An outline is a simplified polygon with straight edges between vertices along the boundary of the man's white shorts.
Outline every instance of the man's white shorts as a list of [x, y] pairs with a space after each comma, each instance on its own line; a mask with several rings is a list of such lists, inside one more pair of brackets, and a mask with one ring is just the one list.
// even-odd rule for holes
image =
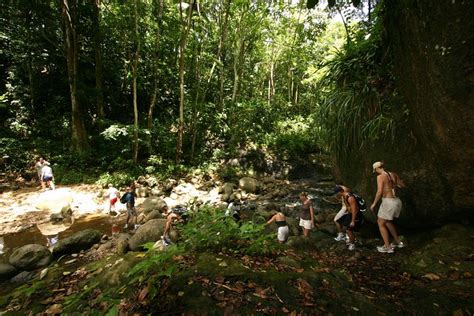
[[313, 228], [313, 225], [311, 220], [305, 220], [300, 218], [299, 226], [300, 226], [304, 228], [309, 230]]
[[283, 242], [287, 240], [289, 235], [289, 227], [287, 226], [281, 226], [283, 227], [279, 227], [278, 230], [277, 235], [278, 241], [282, 241]]

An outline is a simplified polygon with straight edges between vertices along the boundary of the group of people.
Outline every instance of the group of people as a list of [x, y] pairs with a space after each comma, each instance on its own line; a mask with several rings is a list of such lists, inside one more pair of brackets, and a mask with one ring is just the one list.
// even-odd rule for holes
[[[393, 253], [395, 248], [402, 248], [406, 245], [400, 240], [395, 226], [393, 220], [399, 217], [402, 207], [402, 203], [396, 194], [396, 189], [405, 187], [403, 180], [399, 177], [397, 173], [385, 170], [383, 162], [378, 161], [373, 164], [373, 173], [377, 175], [377, 191], [373, 202], [369, 208], [373, 213], [380, 200], [382, 201], [377, 214], [377, 223], [384, 245], [377, 247], [377, 251], [383, 253]], [[338, 183], [335, 188], [333, 195], [337, 195], [341, 200], [342, 207], [334, 218], [338, 233], [334, 240], [339, 241], [346, 241], [349, 250], [355, 250], [355, 245], [356, 237], [354, 233], [360, 230], [364, 222], [365, 201], [357, 194], [352, 192], [351, 188], [342, 183]], [[315, 226], [315, 211], [311, 200], [306, 192], [302, 192], [299, 197], [302, 203], [301, 207], [299, 224], [303, 231], [305, 237], [309, 236], [310, 232]], [[274, 212], [266, 224], [277, 223], [277, 238], [280, 243], [286, 242], [289, 235], [289, 228], [285, 216], [282, 212]], [[393, 242], [389, 242], [392, 236]]]

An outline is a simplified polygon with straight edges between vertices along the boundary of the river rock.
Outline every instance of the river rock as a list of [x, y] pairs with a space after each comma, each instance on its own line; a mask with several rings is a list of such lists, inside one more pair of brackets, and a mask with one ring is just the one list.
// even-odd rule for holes
[[128, 241], [129, 243], [130, 236], [129, 234], [125, 234], [123, 233], [118, 236], [116, 243], [116, 252], [118, 255], [122, 255], [126, 254], [129, 248], [129, 246]]
[[140, 187], [136, 189], [137, 196], [141, 198], [145, 198], [149, 196], [150, 196], [150, 192], [149, 188], [145, 187]]
[[224, 201], [228, 202], [230, 198], [233, 193], [234, 187], [235, 187], [234, 184], [230, 183], [226, 182], [228, 183], [224, 183], [219, 189], [219, 193], [222, 193], [221, 200]]
[[34, 278], [35, 276], [35, 272], [29, 271], [23, 271], [15, 276], [11, 279], [10, 280], [11, 283], [22, 284], [24, 284], [28, 282]]
[[36, 244], [30, 244], [21, 247], [15, 250], [12, 254], [9, 259], [9, 263], [18, 269], [23, 270], [31, 270], [48, 265], [51, 260], [52, 255], [48, 248], [44, 246]]
[[58, 243], [54, 246], [53, 250], [53, 254], [56, 256], [67, 254], [76, 253], [82, 250], [89, 249], [93, 245], [100, 242], [102, 234], [99, 231], [91, 229], [86, 229], [64, 239], [58, 241]]
[[142, 250], [142, 245], [148, 242], [156, 242], [163, 234], [166, 222], [166, 219], [154, 219], [147, 222], [143, 225], [139, 227], [134, 235], [130, 238], [129, 243], [129, 248], [133, 251]]
[[162, 198], [156, 197], [147, 197], [143, 202], [141, 206], [145, 214], [148, 214], [154, 210], [156, 210], [161, 211], [164, 206], [167, 206], [167, 204]]
[[10, 279], [18, 273], [18, 270], [12, 265], [5, 263], [0, 263], [0, 282], [6, 280]]
[[239, 180], [239, 187], [243, 190], [248, 193], [257, 193], [259, 190], [261, 185], [260, 185], [259, 181], [253, 178], [249, 177], [244, 177]]
[[163, 217], [161, 210], [154, 210], [147, 214], [144, 220], [146, 222], [153, 219], [162, 219]]

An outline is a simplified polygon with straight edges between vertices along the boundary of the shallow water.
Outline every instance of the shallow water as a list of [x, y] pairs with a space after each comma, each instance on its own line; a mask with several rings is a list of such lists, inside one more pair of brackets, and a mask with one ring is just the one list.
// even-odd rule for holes
[[[29, 244], [38, 244], [46, 246], [47, 244], [47, 238], [39, 230], [36, 226], [27, 230], [15, 233], [0, 236], [0, 242], [3, 238], [3, 254], [0, 254], [0, 262], [8, 262], [8, 258], [14, 249]], [[92, 217], [88, 217], [77, 219], [69, 228], [64, 231], [59, 233], [59, 240], [63, 239], [85, 229], [95, 229], [99, 231], [103, 234], [112, 235], [112, 223], [119, 223], [120, 220], [109, 216], [94, 216]]]

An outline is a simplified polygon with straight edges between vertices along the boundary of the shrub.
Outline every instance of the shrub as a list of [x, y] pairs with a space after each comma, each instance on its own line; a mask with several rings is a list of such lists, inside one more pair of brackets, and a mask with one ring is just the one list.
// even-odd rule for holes
[[117, 172], [109, 173], [103, 173], [96, 182], [96, 184], [105, 187], [109, 184], [111, 184], [116, 187], [122, 187], [131, 185], [132, 184], [134, 180], [134, 176], [131, 175], [125, 171], [115, 171]]

